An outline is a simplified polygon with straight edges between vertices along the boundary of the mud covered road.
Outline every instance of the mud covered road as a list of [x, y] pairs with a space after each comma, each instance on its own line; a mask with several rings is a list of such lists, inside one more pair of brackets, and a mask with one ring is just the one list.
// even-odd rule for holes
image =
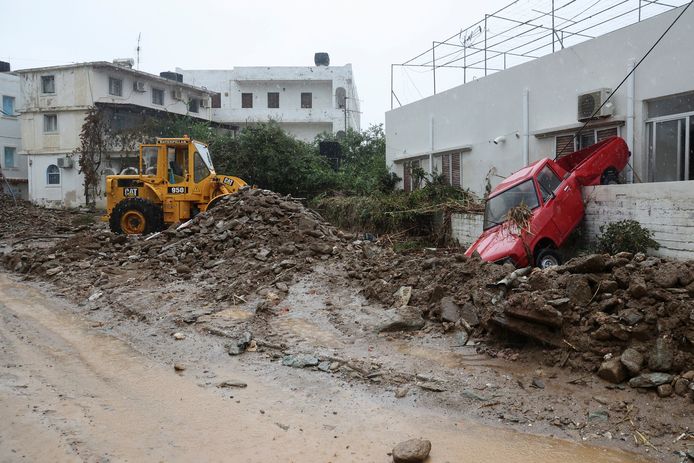
[[[241, 363], [237, 358], [213, 355], [177, 373], [165, 359], [170, 352], [170, 344], [142, 338], [117, 339], [78, 313], [77, 308], [3, 272], [0, 279], [0, 462], [27, 461], [213, 461], [391, 461], [388, 453], [396, 442], [419, 435], [432, 440], [431, 463], [460, 461], [473, 462], [503, 461], [524, 462], [627, 462], [648, 461], [631, 454], [484, 426], [461, 420], [455, 414], [414, 406], [410, 403], [388, 403], [378, 395], [364, 393], [358, 388], [342, 388], [329, 383], [318, 384], [299, 370], [288, 369], [289, 378]], [[232, 379], [248, 384], [247, 388], [214, 388], [216, 381]]]

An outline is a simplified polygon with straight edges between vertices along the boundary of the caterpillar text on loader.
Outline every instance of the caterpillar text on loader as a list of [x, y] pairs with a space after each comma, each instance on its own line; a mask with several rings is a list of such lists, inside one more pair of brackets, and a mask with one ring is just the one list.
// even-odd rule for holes
[[246, 184], [241, 178], [216, 174], [207, 146], [203, 143], [196, 141], [185, 136], [181, 138], [158, 138], [156, 144], [144, 144], [140, 145], [139, 167], [124, 169], [134, 173], [129, 175], [111, 175], [106, 178], [107, 215], [103, 219], [109, 221], [110, 228], [114, 233], [137, 234], [145, 234], [159, 231], [166, 225], [187, 220], [212, 207], [222, 198], [237, 191]]

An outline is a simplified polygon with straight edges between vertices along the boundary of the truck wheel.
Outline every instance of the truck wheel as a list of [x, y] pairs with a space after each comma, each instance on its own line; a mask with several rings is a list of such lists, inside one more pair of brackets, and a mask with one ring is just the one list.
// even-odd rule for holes
[[113, 208], [109, 221], [110, 228], [114, 233], [125, 234], [149, 234], [163, 229], [163, 213], [161, 207], [148, 200], [141, 198], [130, 198], [121, 201]]
[[601, 181], [601, 184], [606, 185], [619, 184], [619, 176], [615, 169], [608, 169], [603, 173]]
[[563, 260], [560, 253], [556, 249], [550, 248], [543, 248], [537, 255], [535, 259], [535, 265], [542, 269], [548, 268], [554, 266], [558, 266], [562, 264]]

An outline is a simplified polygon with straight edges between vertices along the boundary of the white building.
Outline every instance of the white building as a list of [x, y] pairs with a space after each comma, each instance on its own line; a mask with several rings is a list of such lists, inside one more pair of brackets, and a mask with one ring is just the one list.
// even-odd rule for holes
[[[88, 109], [94, 106], [108, 109], [113, 123], [123, 127], [136, 123], [143, 114], [161, 114], [170, 113], [210, 120], [210, 92], [182, 82], [161, 77], [132, 69], [132, 60], [119, 60], [114, 63], [104, 62], [92, 62], [50, 67], [20, 70], [22, 104], [20, 110], [22, 149], [20, 153], [28, 156], [28, 176], [29, 196], [35, 203], [55, 207], [73, 207], [85, 204], [83, 178], [79, 171], [76, 158], [73, 154], [80, 145], [80, 134]], [[108, 154], [101, 167], [103, 175], [118, 173], [124, 166], [135, 165], [132, 155], [124, 158], [122, 152]], [[96, 204], [103, 205], [103, 198]]]
[[390, 111], [386, 113], [386, 161], [398, 175], [409, 182], [405, 165], [421, 166], [427, 172], [445, 173], [449, 180], [482, 195], [489, 185], [494, 186], [503, 178], [532, 161], [545, 157], [553, 157], [568, 144], [571, 149], [583, 147], [607, 136], [618, 134], [625, 138], [632, 152], [633, 174], [627, 173], [627, 180], [636, 182], [689, 181], [694, 192], [694, 63], [689, 45], [694, 32], [694, 7], [689, 9], [611, 99], [612, 106], [577, 139], [573, 136], [583, 123], [578, 121], [577, 110], [580, 96], [601, 89], [614, 89], [682, 11], [680, 7], [553, 53], [467, 83]]
[[27, 161], [26, 156], [22, 154], [22, 148], [19, 115], [17, 110], [21, 106], [20, 83], [18, 75], [9, 72], [9, 63], [0, 63], [7, 72], [0, 71], [0, 97], [2, 106], [0, 106], [0, 167], [4, 180], [0, 179], [0, 189], [6, 193], [11, 193], [23, 199], [28, 199], [27, 168]]
[[303, 67], [238, 67], [228, 70], [186, 70], [177, 68], [176, 72], [182, 74], [186, 82], [218, 92], [213, 101], [212, 117], [215, 121], [235, 125], [242, 128], [255, 123], [275, 120], [287, 131], [300, 139], [311, 141], [322, 132], [336, 133], [349, 129], [360, 130], [359, 101], [351, 64], [341, 66], [320, 65]]

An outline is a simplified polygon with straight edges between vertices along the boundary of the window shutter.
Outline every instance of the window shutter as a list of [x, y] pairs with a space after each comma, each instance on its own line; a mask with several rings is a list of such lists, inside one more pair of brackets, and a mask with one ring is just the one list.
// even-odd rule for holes
[[441, 156], [442, 162], [442, 173], [444, 177], [447, 184], [451, 185], [451, 171], [450, 154], [445, 154]]
[[461, 153], [455, 153], [450, 155], [451, 157], [451, 185], [457, 187], [462, 186], [461, 179]]
[[575, 151], [574, 146], [574, 134], [569, 134], [563, 135], [556, 136], [555, 141], [555, 149], [556, 157], [559, 158]]
[[411, 177], [410, 166], [408, 162], [405, 162], [403, 166], [403, 188], [405, 192], [410, 192], [411, 190]]
[[597, 137], [596, 142], [599, 142], [606, 139], [610, 137], [617, 136], [618, 134], [618, 128], [616, 127], [612, 127], [603, 129], [597, 131]]

